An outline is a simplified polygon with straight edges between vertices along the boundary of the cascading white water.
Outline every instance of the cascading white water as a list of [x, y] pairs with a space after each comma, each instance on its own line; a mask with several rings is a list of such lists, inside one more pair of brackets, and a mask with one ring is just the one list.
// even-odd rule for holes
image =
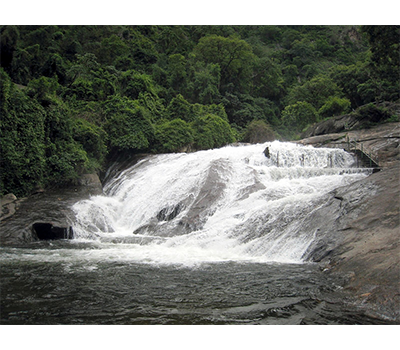
[[[264, 144], [233, 146], [187, 154], [183, 153], [152, 156], [143, 160], [107, 183], [104, 190], [106, 194], [76, 203], [73, 208], [76, 214], [74, 229], [77, 240], [94, 240], [101, 249], [97, 252], [105, 259], [157, 263], [176, 263], [188, 265], [212, 261], [240, 261], [301, 263], [304, 253], [314, 238], [314, 232], [303, 232], [302, 225], [317, 207], [322, 196], [335, 188], [349, 184], [368, 175], [368, 169], [354, 169], [354, 158], [345, 151], [338, 149], [317, 148], [276, 141]], [[269, 158], [263, 153], [268, 146]]]

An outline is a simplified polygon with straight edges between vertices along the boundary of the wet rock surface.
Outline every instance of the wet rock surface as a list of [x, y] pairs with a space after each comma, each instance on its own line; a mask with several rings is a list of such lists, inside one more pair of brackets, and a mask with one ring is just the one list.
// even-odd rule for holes
[[366, 129], [346, 131], [321, 135], [313, 136], [298, 141], [298, 143], [305, 145], [311, 145], [315, 147], [324, 147], [339, 148], [347, 150], [353, 147], [355, 141], [360, 148], [362, 144], [364, 150], [372, 155], [378, 162], [380, 167], [387, 167], [395, 164], [400, 161], [400, 123], [387, 123], [372, 128]]
[[[400, 321], [400, 196], [399, 123], [387, 123], [371, 129], [354, 131], [346, 133], [351, 137], [364, 142], [367, 147], [378, 155], [381, 170], [362, 180], [335, 190], [325, 196], [321, 201], [320, 208], [315, 211], [312, 218], [303, 229], [316, 231], [316, 238], [307, 253], [310, 260], [320, 262], [327, 273], [341, 274], [347, 277], [346, 289], [352, 297], [352, 302], [362, 308], [374, 316]], [[335, 147], [345, 146], [345, 134], [328, 134], [301, 140], [301, 144], [310, 144], [314, 146]]]
[[[389, 116], [392, 115], [400, 116], [400, 103], [383, 102], [375, 106], [369, 105], [362, 106], [357, 113], [353, 113], [345, 115], [336, 116], [312, 125], [305, 130], [301, 136], [303, 138], [308, 138], [313, 136], [331, 134], [349, 131], [352, 130], [366, 130], [373, 128], [374, 124], [382, 123], [386, 120], [387, 121]], [[383, 108], [383, 110], [379, 109]]]
[[18, 200], [16, 196], [11, 193], [6, 195], [1, 198], [1, 220], [4, 220], [10, 217], [15, 214], [16, 210], [21, 202], [26, 199], [25, 198]]
[[[74, 215], [71, 209], [72, 205], [79, 200], [87, 198], [92, 195], [97, 195], [102, 193], [102, 187], [98, 176], [94, 174], [84, 174], [78, 181], [76, 185], [61, 189], [43, 190], [37, 192], [28, 197], [19, 199], [11, 194], [4, 196], [1, 201], [0, 240], [0, 245], [10, 245], [44, 239], [71, 239], [73, 236], [73, 229], [71, 225]], [[39, 229], [40, 225], [43, 230]], [[48, 232], [46, 233], [38, 233], [39, 232]]]
[[[219, 200], [223, 195], [226, 184], [226, 177], [228, 176], [229, 166], [228, 162], [222, 159], [214, 162], [208, 172], [204, 182], [197, 184], [199, 188], [196, 195], [190, 195], [183, 201], [173, 206], [163, 208], [154, 218], [152, 222], [141, 227], [134, 232], [134, 234], [144, 234], [149, 231], [155, 234], [165, 236], [173, 236], [186, 234], [202, 228], [207, 220], [208, 216], [212, 215]], [[188, 210], [182, 215], [181, 213], [184, 209]]]

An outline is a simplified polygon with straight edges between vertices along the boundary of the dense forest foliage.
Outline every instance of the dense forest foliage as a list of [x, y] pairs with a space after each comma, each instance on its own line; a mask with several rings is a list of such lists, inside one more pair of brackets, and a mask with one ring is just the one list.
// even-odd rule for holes
[[107, 156], [123, 151], [160, 153], [215, 148], [237, 141], [260, 142], [276, 139], [294, 139], [309, 125], [323, 119], [350, 112], [380, 101], [397, 101], [399, 97], [399, 26], [65, 26], [48, 25], [44, 26], [0, 26], [1, 50], [0, 84], [1, 122], [0, 194], [11, 192], [23, 196], [40, 187], [66, 183], [75, 180], [81, 173], [98, 171], [104, 166]]

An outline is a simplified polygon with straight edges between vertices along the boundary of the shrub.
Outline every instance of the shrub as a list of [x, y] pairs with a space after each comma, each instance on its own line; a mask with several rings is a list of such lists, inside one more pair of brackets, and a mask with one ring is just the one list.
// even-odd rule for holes
[[154, 139], [154, 129], [150, 121], [146, 118], [144, 109], [141, 106], [134, 109], [128, 109], [128, 108], [121, 110], [112, 116], [105, 125], [105, 128], [108, 133], [110, 145], [121, 150], [130, 149], [137, 151], [143, 151], [149, 148]]
[[82, 119], [77, 119], [73, 127], [73, 135], [74, 139], [82, 145], [87, 154], [89, 158], [90, 164], [90, 168], [95, 168], [87, 170], [95, 170], [99, 168], [104, 159], [107, 152], [106, 141], [107, 136], [104, 130], [100, 127], [86, 120]]
[[155, 150], [158, 152], [174, 152], [181, 151], [184, 147], [189, 146], [194, 142], [193, 131], [189, 124], [184, 121], [180, 119], [174, 119], [174, 120], [166, 122], [156, 127], [156, 131], [155, 135], [156, 139], [156, 143]]
[[317, 113], [314, 107], [308, 102], [300, 101], [286, 107], [285, 108], [282, 113], [282, 121], [285, 126], [290, 130], [294, 132], [299, 132], [305, 128], [309, 124], [313, 123], [317, 121]]
[[181, 119], [187, 122], [189, 122], [193, 121], [195, 116], [192, 112], [191, 104], [186, 100], [184, 98], [181, 94], [178, 94], [177, 96], [172, 99], [167, 108], [167, 112], [171, 120], [174, 119]]
[[192, 126], [195, 132], [194, 136], [195, 142], [195, 147], [198, 149], [207, 149], [219, 147], [226, 145], [235, 141], [232, 130], [228, 122], [217, 116], [212, 114], [207, 115], [198, 117], [192, 124]]
[[321, 118], [327, 118], [340, 115], [346, 114], [350, 109], [351, 104], [349, 100], [345, 98], [341, 98], [334, 96], [330, 96], [325, 103], [319, 110], [318, 113]]
[[[42, 106], [18, 90], [11, 86], [9, 92], [11, 93], [8, 99], [7, 109], [2, 109], [0, 133], [0, 194], [12, 192], [17, 196], [27, 195], [36, 186], [43, 183], [43, 178], [45, 170], [45, 133], [44, 131], [45, 111]], [[1, 95], [7, 94], [7, 91], [2, 90]]]
[[374, 124], [387, 121], [388, 120], [392, 117], [392, 115], [386, 108], [377, 106], [373, 103], [369, 103], [369, 104], [362, 106], [352, 113], [354, 115], [359, 119], [362, 120], [367, 121], [368, 124]]
[[276, 139], [275, 133], [274, 132], [270, 125], [265, 122], [261, 120], [253, 120], [247, 127], [243, 139], [244, 142], [255, 143], [262, 143], [268, 141], [272, 141]]

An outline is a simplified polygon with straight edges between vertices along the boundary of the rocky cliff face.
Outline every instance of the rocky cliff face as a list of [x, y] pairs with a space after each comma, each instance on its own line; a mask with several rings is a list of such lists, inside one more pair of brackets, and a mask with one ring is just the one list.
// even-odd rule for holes
[[330, 133], [319, 135], [314, 135], [303, 139], [297, 142], [306, 145], [312, 145], [315, 147], [325, 147], [340, 148], [348, 150], [349, 146], [353, 150], [356, 143], [359, 148], [362, 146], [365, 151], [370, 154], [378, 162], [380, 167], [388, 167], [399, 162], [400, 158], [400, 123], [386, 123], [371, 128]]
[[317, 238], [308, 251], [308, 259], [320, 262], [327, 273], [339, 273], [347, 276], [347, 283], [345, 289], [351, 292], [352, 301], [373, 315], [385, 316], [389, 319], [400, 321], [400, 168], [399, 155], [400, 127], [399, 123], [388, 123], [374, 128], [348, 132], [315, 136], [299, 141], [303, 144], [328, 147], [347, 147], [346, 137], [363, 143], [365, 148], [372, 152], [378, 160], [381, 170], [362, 180], [331, 192], [323, 199], [324, 203], [308, 224], [319, 228]]

